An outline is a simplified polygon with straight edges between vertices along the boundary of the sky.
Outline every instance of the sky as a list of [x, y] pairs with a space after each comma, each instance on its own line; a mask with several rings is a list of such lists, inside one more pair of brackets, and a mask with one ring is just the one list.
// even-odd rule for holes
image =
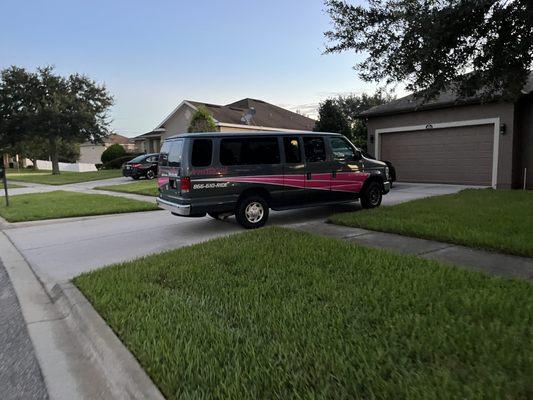
[[337, 94], [372, 92], [377, 85], [362, 82], [352, 68], [358, 57], [353, 53], [324, 55], [324, 32], [332, 27], [321, 0], [276, 0], [162, 1], [110, 0], [106, 1], [0, 0], [0, 69], [15, 65], [33, 70], [38, 66], [53, 65], [59, 74], [82, 73], [105, 85], [114, 97], [115, 103], [110, 113], [113, 131], [131, 137], [153, 130], [183, 99], [219, 104], [225, 104], [247, 97], [259, 99], [315, 117], [318, 102]]

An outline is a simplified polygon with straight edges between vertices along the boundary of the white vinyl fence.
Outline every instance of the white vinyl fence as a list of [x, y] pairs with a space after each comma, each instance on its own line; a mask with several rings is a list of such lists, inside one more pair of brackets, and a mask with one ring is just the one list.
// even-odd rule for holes
[[[80, 172], [84, 172], [97, 171], [95, 164], [85, 163], [67, 163], [59, 162], [59, 170], [61, 171]], [[52, 170], [52, 161], [37, 160], [37, 168], [44, 170]]]

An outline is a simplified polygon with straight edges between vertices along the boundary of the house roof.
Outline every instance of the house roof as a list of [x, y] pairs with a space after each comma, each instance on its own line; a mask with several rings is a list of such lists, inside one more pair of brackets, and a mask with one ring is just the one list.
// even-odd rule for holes
[[[459, 95], [457, 91], [450, 89], [440, 93], [434, 98], [426, 101], [423, 97], [412, 94], [392, 101], [381, 105], [375, 106], [367, 110], [360, 113], [359, 115], [365, 117], [370, 117], [382, 115], [387, 115], [415, 111], [470, 104], [478, 104], [483, 101], [478, 97], [470, 97], [466, 98]], [[523, 95], [533, 92], [533, 73], [531, 73], [528, 78], [522, 90]]]
[[113, 134], [104, 139], [105, 143], [120, 144], [131, 144], [132, 140], [129, 138], [122, 135], [117, 134]]
[[[312, 119], [261, 100], [246, 98], [226, 105], [220, 105], [195, 101], [185, 100], [176, 107], [154, 130], [135, 137], [134, 140], [141, 140], [152, 137], [159, 137], [164, 129], [166, 122], [184, 105], [188, 105], [193, 108], [205, 107], [213, 117], [217, 125], [227, 125], [231, 126], [238, 125], [254, 127], [259, 127], [290, 130], [312, 131], [316, 121]], [[255, 108], [255, 113], [247, 124], [243, 119], [243, 115], [252, 108]]]
[[[250, 98], [246, 98], [226, 105], [220, 105], [187, 100], [186, 102], [197, 108], [201, 106], [206, 107], [218, 124], [233, 124], [284, 129], [312, 131], [315, 124], [315, 120], [264, 101]], [[244, 115], [251, 108], [255, 108], [255, 113], [251, 119], [249, 124], [242, 120]]]

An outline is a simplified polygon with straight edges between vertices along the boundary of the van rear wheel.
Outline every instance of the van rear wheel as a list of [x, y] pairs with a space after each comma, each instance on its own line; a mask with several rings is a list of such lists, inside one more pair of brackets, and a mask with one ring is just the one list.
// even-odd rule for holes
[[382, 200], [382, 188], [379, 183], [374, 181], [375, 182], [371, 182], [363, 192], [360, 199], [362, 207], [366, 209], [376, 208], [381, 204]]
[[267, 202], [260, 196], [256, 195], [252, 195], [241, 200], [238, 204], [235, 214], [237, 222], [245, 228], [248, 229], [255, 229], [264, 226], [268, 218], [269, 212], [269, 208]]

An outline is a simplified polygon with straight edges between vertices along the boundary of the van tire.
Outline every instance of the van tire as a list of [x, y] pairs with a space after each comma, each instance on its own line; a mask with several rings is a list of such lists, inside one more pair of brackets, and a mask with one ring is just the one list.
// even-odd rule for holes
[[246, 229], [255, 229], [264, 226], [269, 216], [269, 209], [268, 204], [262, 196], [255, 195], [245, 197], [239, 201], [236, 209], [235, 216], [238, 223]]
[[376, 208], [381, 204], [382, 200], [382, 187], [378, 182], [374, 181], [369, 184], [365, 189], [362, 194], [360, 199], [362, 208], [367, 209]]
[[149, 180], [151, 180], [155, 178], [155, 174], [153, 170], [148, 170], [146, 173], [146, 178]]

